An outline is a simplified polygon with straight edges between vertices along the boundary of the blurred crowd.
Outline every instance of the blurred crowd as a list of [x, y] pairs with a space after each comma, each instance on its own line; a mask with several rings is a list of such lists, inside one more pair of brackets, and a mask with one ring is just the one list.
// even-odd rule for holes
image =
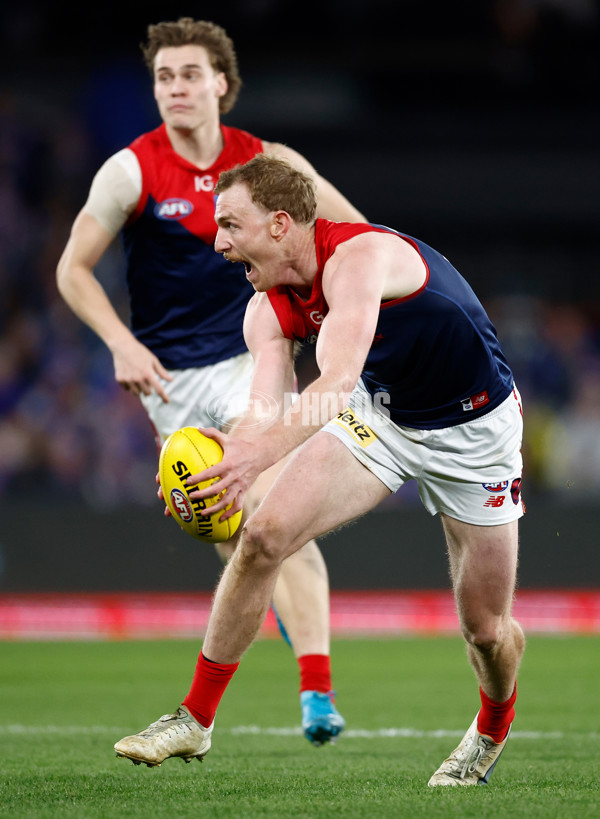
[[[48, 498], [72, 496], [99, 505], [154, 501], [152, 480], [156, 470], [156, 451], [149, 423], [136, 398], [124, 392], [114, 380], [111, 356], [97, 338], [69, 310], [56, 290], [55, 269], [75, 214], [84, 202], [97, 160], [86, 127], [74, 117], [61, 116], [59, 128], [41, 104], [33, 106], [6, 93], [0, 99], [0, 493], [5, 497], [18, 497], [34, 490]], [[127, 316], [120, 248], [116, 245], [103, 261], [97, 274], [119, 310]]]
[[512, 295], [486, 304], [493, 319], [523, 399], [525, 423], [524, 451], [526, 487], [553, 492], [557, 500], [565, 502], [587, 499], [597, 499], [600, 488], [600, 316], [597, 305], [548, 302], [535, 297]]
[[[57, 293], [54, 272], [75, 214], [84, 202], [93, 173], [107, 153], [123, 146], [120, 135], [99, 145], [100, 124], [108, 119], [96, 104], [96, 120], [80, 118], [72, 111], [6, 91], [0, 93], [0, 497], [11, 499], [34, 491], [49, 499], [72, 497], [100, 507], [132, 503], [155, 504], [154, 480], [157, 456], [152, 430], [139, 402], [115, 383], [111, 357], [101, 342], [71, 313]], [[486, 303], [516, 376], [525, 404], [526, 491], [551, 492], [564, 501], [594, 497], [600, 489], [600, 312], [598, 304], [553, 301], [532, 294], [510, 293]], [[540, 4], [504, 1], [495, 4], [507, 51], [527, 37]], [[128, 314], [120, 244], [115, 244], [96, 274], [125, 318]], [[589, 4], [581, 0], [568, 8], [585, 11]], [[145, 121], [139, 131], [153, 125]]]

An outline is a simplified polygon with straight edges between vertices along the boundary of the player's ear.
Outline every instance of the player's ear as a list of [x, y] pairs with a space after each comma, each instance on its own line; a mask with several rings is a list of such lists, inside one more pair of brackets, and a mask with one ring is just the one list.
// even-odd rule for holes
[[282, 211], [275, 211], [272, 215], [271, 219], [270, 232], [273, 238], [279, 241], [286, 235], [291, 224], [291, 218], [286, 211], [280, 210]]
[[228, 83], [224, 72], [219, 72], [216, 76], [215, 89], [216, 87], [216, 93], [219, 98], [223, 97], [227, 93], [228, 89]]

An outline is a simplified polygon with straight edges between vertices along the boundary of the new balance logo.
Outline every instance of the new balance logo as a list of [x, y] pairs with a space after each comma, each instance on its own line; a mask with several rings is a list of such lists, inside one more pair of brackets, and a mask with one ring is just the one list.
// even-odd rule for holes
[[505, 495], [498, 495], [497, 496], [493, 496], [487, 499], [483, 506], [486, 507], [490, 507], [497, 508], [502, 506], [505, 500]]
[[461, 400], [463, 411], [467, 412], [479, 409], [489, 403], [489, 397], [487, 391], [483, 391], [466, 399]]

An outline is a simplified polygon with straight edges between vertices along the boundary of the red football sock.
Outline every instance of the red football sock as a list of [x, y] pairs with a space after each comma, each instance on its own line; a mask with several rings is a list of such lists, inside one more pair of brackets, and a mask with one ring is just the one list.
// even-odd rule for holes
[[299, 656], [298, 661], [300, 669], [300, 692], [308, 690], [327, 693], [332, 689], [330, 659], [329, 655], [314, 654]]
[[488, 698], [484, 691], [480, 687], [480, 694], [482, 706], [478, 715], [477, 726], [480, 733], [491, 737], [496, 743], [500, 743], [505, 739], [511, 724], [515, 716], [515, 711], [514, 706], [517, 695], [517, 689], [516, 684], [512, 695], [506, 702], [500, 703], [494, 701]]
[[195, 673], [190, 690], [182, 704], [186, 706], [194, 718], [204, 727], [210, 727], [223, 694], [233, 675], [239, 666], [239, 662], [232, 664], [221, 664], [208, 660], [200, 653]]

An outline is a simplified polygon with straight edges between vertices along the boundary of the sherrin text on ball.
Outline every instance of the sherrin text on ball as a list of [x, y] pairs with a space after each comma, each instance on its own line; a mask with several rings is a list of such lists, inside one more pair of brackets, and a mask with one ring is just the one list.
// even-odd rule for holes
[[220, 462], [223, 456], [223, 450], [217, 442], [201, 433], [197, 428], [189, 426], [175, 431], [164, 441], [159, 458], [159, 478], [165, 501], [172, 515], [182, 529], [197, 539], [213, 543], [226, 541], [234, 534], [240, 524], [242, 515], [241, 511], [224, 521], [219, 520], [223, 509], [212, 515], [203, 515], [202, 511], [208, 508], [219, 500], [219, 495], [206, 499], [191, 499], [188, 494], [197, 489], [202, 489], [219, 480], [218, 478], [188, 486], [187, 479]]

